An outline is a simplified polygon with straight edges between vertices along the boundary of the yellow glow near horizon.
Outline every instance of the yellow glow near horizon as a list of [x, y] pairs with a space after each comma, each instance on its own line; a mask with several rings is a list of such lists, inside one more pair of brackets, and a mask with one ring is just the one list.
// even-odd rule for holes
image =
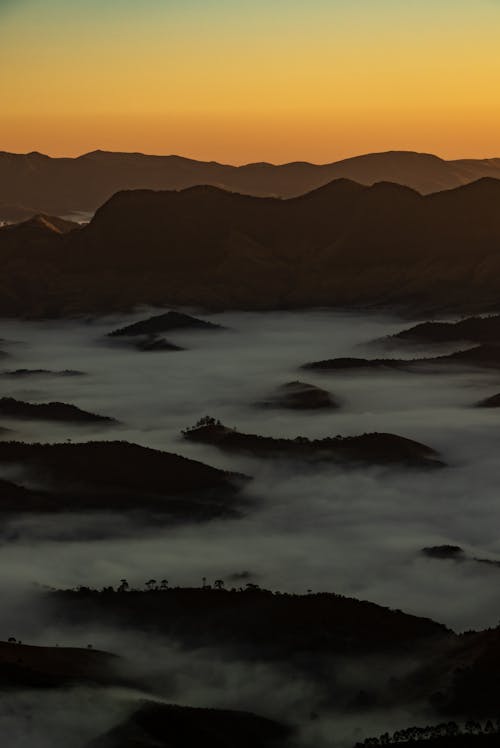
[[363, 152], [396, 149], [428, 151], [450, 158], [500, 156], [500, 53], [498, 49], [500, 6], [495, 0], [341, 0], [255, 0], [251, 3], [238, 0], [114, 0], [78, 2], [55, 0], [4, 3], [0, 2], [0, 149], [21, 152], [37, 150], [54, 155], [76, 155], [96, 148], [182, 155], [233, 162], [306, 160], [329, 161]]

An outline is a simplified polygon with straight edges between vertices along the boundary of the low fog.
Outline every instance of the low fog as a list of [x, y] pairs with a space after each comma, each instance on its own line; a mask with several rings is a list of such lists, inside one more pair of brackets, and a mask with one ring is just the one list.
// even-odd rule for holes
[[111, 625], [73, 624], [70, 628], [52, 620], [46, 605], [38, 600], [36, 593], [29, 596], [12, 590], [4, 599], [8, 602], [1, 623], [30, 645], [92, 647], [99, 650], [111, 651], [121, 657], [120, 670], [132, 683], [129, 687], [70, 688], [55, 694], [29, 690], [7, 695], [0, 707], [0, 731], [9, 737], [9, 748], [83, 748], [86, 742], [117, 725], [134, 712], [140, 700], [152, 700], [185, 706], [249, 711], [291, 726], [295, 730], [290, 748], [352, 748], [355, 742], [369, 736], [432, 720], [432, 713], [425, 704], [416, 703], [412, 706], [379, 705], [374, 709], [357, 707], [355, 703], [360, 690], [383, 694], [392, 678], [405, 679], [421, 664], [416, 657], [380, 655], [357, 657], [327, 656], [299, 658], [299, 663], [279, 661], [259, 661], [214, 647], [185, 648], [157, 634], [128, 629], [126, 620], [119, 629]]
[[[153, 576], [169, 578], [171, 584], [198, 585], [203, 577], [228, 579], [231, 575], [246, 571], [261, 585], [285, 591], [335, 591], [431, 617], [459, 630], [496, 624], [500, 616], [500, 600], [496, 594], [500, 570], [475, 563], [429, 560], [419, 554], [421, 547], [447, 543], [460, 545], [472, 556], [500, 559], [497, 453], [500, 446], [497, 411], [472, 407], [478, 400], [500, 390], [500, 376], [494, 372], [361, 372], [317, 373], [298, 369], [305, 362], [342, 355], [385, 355], [367, 343], [405, 327], [400, 320], [381, 316], [324, 312], [276, 313], [232, 313], [213, 315], [210, 319], [229, 328], [223, 332], [172, 332], [167, 339], [187, 349], [179, 352], [138, 352], [128, 344], [105, 338], [108, 331], [153, 312], [143, 309], [137, 315], [86, 322], [2, 322], [4, 370], [21, 368], [74, 369], [87, 373], [81, 377], [0, 378], [1, 394], [35, 402], [62, 401], [120, 420], [118, 425], [99, 427], [2, 419], [2, 425], [12, 430], [7, 437], [31, 441], [85, 441], [91, 439], [122, 439], [195, 458], [217, 467], [244, 472], [255, 479], [244, 490], [255, 504], [243, 519], [161, 529], [131, 526], [125, 518], [106, 515], [33, 517], [14, 520], [3, 527], [0, 537], [0, 578], [3, 584], [109, 585], [124, 577], [137, 586]], [[212, 447], [185, 442], [179, 432], [207, 413], [243, 431], [269, 435], [318, 437], [384, 430], [422, 441], [440, 451], [449, 468], [432, 472], [382, 468], [343, 468], [227, 455]], [[330, 390], [341, 402], [340, 410], [303, 412], [259, 408], [255, 405], [281, 384], [299, 378]]]
[[[299, 744], [347, 747], [361, 738], [427, 719], [427, 714], [386, 711], [364, 715], [337, 711], [333, 681], [327, 695], [313, 679], [294, 680], [281, 668], [227, 659], [214, 650], [187, 652], [157, 638], [121, 630], [65, 628], [54, 623], [38, 600], [42, 588], [117, 585], [123, 577], [136, 588], [152, 577], [169, 579], [170, 585], [202, 586], [202, 578], [226, 580], [227, 587], [254, 582], [271, 589], [292, 592], [333, 591], [433, 618], [459, 631], [496, 625], [500, 617], [500, 569], [475, 562], [434, 561], [419, 554], [424, 545], [458, 544], [472, 557], [500, 559], [498, 484], [499, 412], [472, 407], [477, 401], [500, 391], [500, 375], [492, 371], [366, 372], [317, 373], [298, 369], [304, 363], [337, 356], [436, 355], [436, 348], [385, 350], [370, 343], [408, 325], [389, 316], [333, 312], [227, 313], [204, 317], [228, 328], [219, 332], [174, 332], [165, 337], [186, 349], [178, 352], [139, 352], [124, 340], [108, 340], [105, 333], [156, 312], [143, 309], [132, 315], [85, 321], [2, 321], [0, 348], [10, 355], [0, 361], [3, 372], [22, 368], [84, 371], [82, 377], [0, 377], [0, 394], [34, 402], [62, 401], [119, 420], [119, 424], [88, 426], [2, 419], [4, 438], [44, 442], [120, 439], [179, 454], [254, 477], [243, 491], [250, 503], [243, 518], [171, 527], [137, 522], [109, 513], [17, 517], [3, 523], [0, 532], [0, 588], [5, 602], [0, 617], [0, 640], [13, 635], [30, 644], [92, 646], [123, 654], [148, 686], [143, 694], [190, 705], [252, 709], [267, 716], [300, 722]], [[448, 467], [434, 472], [382, 467], [344, 467], [242, 457], [183, 440], [180, 432], [207, 414], [241, 430], [265, 435], [318, 437], [386, 431], [422, 441], [440, 452]], [[14, 748], [34, 746], [29, 726], [37, 723], [38, 747], [75, 748], [117, 722], [130, 710], [130, 693], [78, 691], [66, 692], [60, 709], [51, 708], [36, 693], [11, 696], [0, 714], [0, 727]], [[281, 384], [298, 379], [327, 388], [340, 402], [339, 410], [298, 412], [257, 407]], [[344, 696], [377, 677], [376, 672], [391, 673], [390, 663], [366, 662], [333, 667], [336, 686]], [[12, 471], [3, 467], [0, 475], [12, 478]], [[16, 470], [16, 480], [29, 480]]]

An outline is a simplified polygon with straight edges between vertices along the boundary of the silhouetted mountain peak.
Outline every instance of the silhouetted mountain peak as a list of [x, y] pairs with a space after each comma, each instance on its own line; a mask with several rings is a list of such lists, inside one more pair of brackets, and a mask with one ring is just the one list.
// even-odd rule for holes
[[343, 195], [350, 196], [360, 194], [366, 191], [367, 187], [355, 181], [347, 178], [339, 178], [325, 184], [296, 199], [303, 200], [316, 199], [320, 197], [336, 199]]
[[486, 176], [455, 189], [455, 193], [461, 193], [470, 195], [473, 194], [493, 194], [500, 195], [500, 178]]
[[404, 196], [410, 198], [423, 199], [420, 193], [410, 187], [393, 182], [387, 181], [381, 181], [375, 183], [367, 189], [370, 195], [376, 195], [381, 197], [384, 199], [389, 199], [392, 197], [402, 197]]

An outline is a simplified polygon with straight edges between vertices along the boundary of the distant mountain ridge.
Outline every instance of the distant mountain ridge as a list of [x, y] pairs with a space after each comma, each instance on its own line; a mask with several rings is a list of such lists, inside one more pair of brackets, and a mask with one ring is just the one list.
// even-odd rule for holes
[[368, 186], [384, 180], [407, 186], [423, 194], [452, 189], [484, 177], [500, 178], [500, 158], [446, 161], [434, 155], [403, 151], [367, 154], [324, 165], [296, 162], [280, 165], [259, 163], [237, 166], [195, 160], [181, 157], [95, 151], [76, 158], [52, 158], [41, 153], [15, 154], [0, 151], [0, 220], [23, 220], [29, 212], [68, 215], [78, 212], [93, 212], [117, 191], [134, 189], [179, 190], [198, 185], [210, 185], [234, 192], [258, 196], [293, 197], [306, 193], [337, 179], [346, 178]]

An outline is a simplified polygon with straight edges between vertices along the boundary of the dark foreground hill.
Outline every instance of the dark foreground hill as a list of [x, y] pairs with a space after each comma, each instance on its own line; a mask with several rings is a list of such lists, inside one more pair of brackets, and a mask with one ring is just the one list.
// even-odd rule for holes
[[268, 437], [252, 434], [246, 434], [225, 426], [207, 416], [195, 426], [183, 432], [184, 438], [191, 441], [209, 444], [230, 452], [241, 452], [265, 458], [287, 458], [297, 460], [349, 463], [357, 462], [380, 465], [403, 465], [413, 467], [442, 467], [444, 463], [440, 462], [438, 453], [426, 445], [394, 434], [380, 433], [363, 434], [359, 436], [343, 437], [339, 436], [313, 440], [300, 436], [294, 439]]
[[0, 445], [0, 465], [15, 467], [22, 477], [37, 485], [37, 489], [26, 488], [7, 481], [0, 481], [0, 511], [9, 513], [90, 510], [152, 512], [169, 517], [175, 521], [197, 521], [237, 514], [241, 504], [235, 497], [241, 485], [242, 477], [181, 456], [146, 448], [125, 442], [97, 442], [54, 444], [32, 444], [2, 441]]
[[37, 152], [25, 154], [0, 153], [0, 220], [22, 220], [28, 211], [53, 213], [61, 215], [82, 211], [93, 211], [114, 193], [124, 189], [183, 189], [201, 184], [207, 184], [246, 194], [288, 197], [299, 195], [339, 178], [348, 178], [367, 185], [382, 181], [390, 181], [409, 186], [423, 193], [454, 188], [483, 177], [500, 177], [500, 159], [446, 161], [432, 155], [410, 152], [393, 152], [368, 154], [325, 165], [298, 162], [277, 166], [267, 163], [250, 164], [238, 167], [211, 162], [202, 162], [176, 156], [153, 156], [136, 153], [118, 153], [95, 151], [76, 158], [52, 158]]
[[154, 631], [167, 638], [171, 637], [191, 647], [208, 646], [221, 646], [247, 657], [282, 659], [309, 653], [323, 654], [334, 653], [359, 655], [367, 653], [409, 651], [418, 644], [443, 642], [455, 638], [446, 627], [427, 619], [409, 615], [374, 604], [332, 594], [291, 595], [274, 593], [249, 585], [245, 591], [204, 588], [179, 588], [144, 591], [97, 591], [86, 588], [49, 593], [46, 599], [59, 619], [76, 625], [99, 623], [105, 625], [125, 621], [128, 628]]
[[49, 223], [27, 223], [0, 229], [0, 259], [4, 271], [1, 284], [0, 315], [63, 315], [120, 310], [142, 303], [164, 306], [198, 305], [215, 309], [296, 307], [348, 305], [402, 305], [407, 308], [486, 309], [497, 305], [500, 292], [500, 180], [484, 179], [461, 188], [424, 197], [406, 187], [381, 183], [369, 188], [344, 179], [292, 200], [248, 197], [207, 186], [177, 192], [119, 192], [103, 206], [88, 226], [65, 234]]
[[105, 735], [91, 742], [86, 748], [186, 748], [191, 745], [206, 748], [279, 748], [291, 735], [291, 730], [285, 726], [274, 721], [246, 712], [185, 707], [154, 702], [144, 702], [128, 719]]
[[[370, 703], [406, 706], [412, 703], [427, 704], [431, 711], [448, 719], [487, 719], [498, 715], [498, 691], [500, 684], [500, 628], [457, 635], [441, 624], [371, 603], [328, 593], [300, 595], [272, 592], [249, 584], [245, 590], [206, 587], [200, 588], [154, 588], [152, 579], [146, 591], [106, 588], [101, 591], [84, 588], [46, 593], [45, 600], [52, 615], [71, 626], [124, 626], [131, 631], [141, 631], [188, 648], [213, 647], [225, 656], [230, 655], [254, 661], [287, 663], [291, 671], [312, 672], [319, 683], [333, 685], [336, 662], [384, 656], [386, 662], [407, 662], [395, 681], [389, 674], [371, 689]], [[338, 694], [345, 703], [353, 703], [356, 687], [351, 694]], [[358, 688], [370, 688], [362, 675]], [[408, 655], [414, 664], [408, 668]]]

